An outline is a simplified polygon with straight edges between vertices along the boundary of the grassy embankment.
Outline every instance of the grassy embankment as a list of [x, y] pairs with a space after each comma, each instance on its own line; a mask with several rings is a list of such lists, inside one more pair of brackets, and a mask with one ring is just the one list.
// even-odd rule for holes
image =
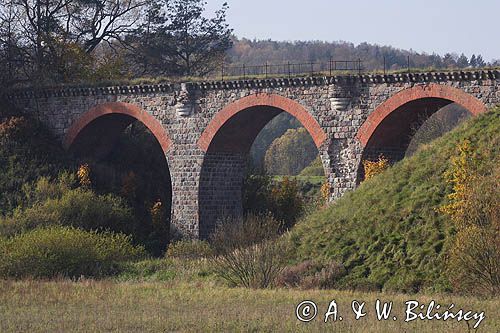
[[447, 201], [446, 196], [451, 190], [451, 185], [445, 182], [444, 173], [450, 166], [450, 157], [457, 154], [457, 146], [466, 139], [471, 141], [476, 152], [481, 158], [479, 172], [486, 173], [498, 165], [500, 154], [500, 108], [472, 119], [446, 135], [426, 146], [413, 156], [398, 163], [385, 172], [364, 183], [355, 191], [349, 193], [328, 208], [311, 215], [294, 227], [290, 235], [300, 260], [320, 258], [342, 262], [348, 272], [337, 284], [340, 288], [363, 285], [369, 289], [378, 289], [407, 292], [424, 290], [431, 291], [447, 291], [450, 287], [445, 275], [446, 252], [453, 238], [454, 229], [446, 216], [436, 210]]

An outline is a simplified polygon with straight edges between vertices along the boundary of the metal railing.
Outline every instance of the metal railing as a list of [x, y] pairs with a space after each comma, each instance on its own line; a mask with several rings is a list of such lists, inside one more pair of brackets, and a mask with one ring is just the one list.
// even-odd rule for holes
[[327, 75], [331, 76], [336, 72], [355, 73], [360, 74], [363, 70], [363, 65], [361, 60], [331, 60], [327, 62], [316, 62], [294, 63], [288, 62], [280, 64], [271, 64], [266, 62], [264, 65], [253, 65], [249, 66], [245, 65], [239, 66], [226, 66], [225, 64], [221, 64], [220, 77], [223, 82], [226, 78], [236, 79], [242, 79], [260, 77], [265, 78], [279, 76], [286, 76], [290, 78], [293, 76], [306, 75], [311, 76], [323, 76]]
[[465, 68], [457, 67], [432, 67], [419, 65], [417, 60], [412, 59], [410, 55], [406, 55], [404, 61], [399, 62], [394, 69], [394, 63], [388, 63], [385, 55], [382, 62], [379, 66], [374, 68], [373, 63], [368, 62], [366, 67], [361, 59], [355, 60], [333, 60], [332, 57], [329, 61], [319, 62], [284, 62], [279, 64], [267, 62], [261, 65], [245, 65], [235, 66], [224, 64], [209, 74], [210, 79], [223, 80], [250, 79], [263, 78], [280, 77], [321, 76], [331, 76], [341, 74], [347, 75], [373, 73], [381, 74], [385, 75], [391, 73], [409, 73], [427, 71], [451, 71], [489, 69], [500, 69], [496, 64], [483, 67], [469, 67]]

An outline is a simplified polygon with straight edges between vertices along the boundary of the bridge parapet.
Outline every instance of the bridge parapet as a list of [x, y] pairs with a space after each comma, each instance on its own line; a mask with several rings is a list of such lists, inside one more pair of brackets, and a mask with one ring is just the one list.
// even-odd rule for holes
[[58, 87], [24, 88], [13, 89], [5, 93], [7, 99], [41, 98], [58, 97], [85, 96], [130, 95], [182, 92], [184, 86], [188, 91], [199, 90], [203, 91], [212, 90], [228, 90], [269, 88], [274, 89], [282, 87], [302, 87], [324, 85], [345, 85], [394, 83], [435, 83], [452, 81], [454, 82], [484, 80], [500, 80], [500, 69], [490, 69], [492, 70], [448, 71], [382, 74], [369, 74], [325, 76], [301, 77], [283, 78], [283, 77], [260, 79], [250, 79], [223, 81], [200, 81], [181, 83], [171, 83], [101, 86]]

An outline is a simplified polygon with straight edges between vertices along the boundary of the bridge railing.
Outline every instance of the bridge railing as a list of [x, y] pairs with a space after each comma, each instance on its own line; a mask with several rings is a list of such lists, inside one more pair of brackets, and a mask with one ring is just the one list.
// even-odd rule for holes
[[331, 76], [336, 73], [355, 74], [360, 74], [363, 70], [363, 64], [361, 60], [331, 60], [327, 62], [310, 62], [296, 63], [288, 62], [277, 64], [266, 63], [262, 65], [238, 66], [228, 66], [224, 64], [221, 65], [219, 76], [221, 80], [228, 79], [242, 79], [260, 77], [266, 78], [271, 77], [282, 76], [293, 77], [302, 75], [313, 76], [323, 76], [327, 75]]

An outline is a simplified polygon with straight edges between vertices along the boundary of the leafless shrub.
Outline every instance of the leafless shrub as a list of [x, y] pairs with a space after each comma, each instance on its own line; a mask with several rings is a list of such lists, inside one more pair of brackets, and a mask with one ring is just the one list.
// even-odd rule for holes
[[278, 238], [280, 229], [280, 223], [270, 216], [258, 216], [250, 215], [245, 218], [224, 218], [220, 222], [211, 238], [211, 242], [215, 252], [211, 260], [212, 267], [218, 275], [228, 281], [231, 285], [252, 288], [265, 288], [273, 285], [277, 277], [285, 266], [287, 255], [287, 247], [284, 241]]

